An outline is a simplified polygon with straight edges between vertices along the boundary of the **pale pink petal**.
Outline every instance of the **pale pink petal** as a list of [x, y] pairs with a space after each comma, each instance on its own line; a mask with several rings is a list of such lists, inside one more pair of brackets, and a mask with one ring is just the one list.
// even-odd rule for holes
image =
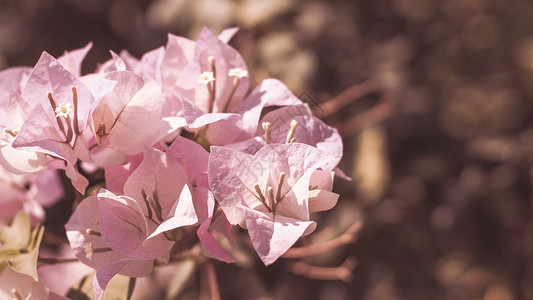
[[271, 215], [256, 211], [243, 206], [242, 208], [245, 214], [248, 231], [254, 247], [259, 256], [266, 266], [273, 263], [293, 245], [304, 233], [307, 229], [315, 227], [316, 223], [312, 221], [302, 221], [277, 215], [273, 221]]
[[218, 36], [219, 39], [223, 42], [227, 44], [234, 36], [239, 30], [239, 28], [237, 27], [231, 27], [233, 28], [228, 28], [223, 30]]
[[89, 42], [84, 48], [77, 49], [70, 51], [66, 51], [62, 56], [58, 58], [59, 63], [67, 70], [79, 78], [81, 75], [81, 71], [82, 63], [88, 53], [92, 47], [92, 42]]
[[58, 172], [54, 170], [45, 170], [38, 174], [32, 184], [30, 188], [29, 192], [33, 199], [34, 199], [43, 206], [47, 207], [54, 204], [64, 196], [64, 192]]
[[[231, 112], [232, 108], [239, 104], [245, 96], [249, 86], [249, 81], [248, 77], [241, 78], [240, 83], [231, 100], [229, 98], [233, 85], [234, 77], [228, 75], [230, 69], [237, 68], [246, 70], [246, 64], [238, 52], [230, 46], [222, 41], [208, 29], [204, 27], [200, 33], [195, 45], [194, 56], [177, 81], [177, 90], [186, 98], [192, 100], [203, 112], [209, 112], [208, 94], [206, 86], [198, 82], [198, 78], [204, 71], [212, 71], [207, 58], [211, 56], [215, 58], [216, 72], [216, 95], [212, 112]], [[223, 109], [228, 106], [228, 109]]]
[[169, 147], [166, 152], [167, 157], [176, 161], [184, 167], [188, 176], [192, 180], [196, 180], [198, 186], [201, 187], [208, 188], [207, 165], [208, 167], [209, 153], [204, 148], [197, 143], [184, 137], [178, 136]]
[[153, 269], [153, 260], [138, 260], [132, 261], [127, 259], [123, 259], [105, 265], [99, 268], [96, 273], [93, 279], [93, 289], [95, 300], [100, 300], [102, 297], [105, 289], [110, 280], [117, 274], [123, 274], [126, 269], [130, 269], [125, 273], [133, 273], [136, 275], [128, 275], [134, 277], [140, 277], [149, 275]]
[[52, 123], [42, 106], [39, 103], [30, 113], [26, 121], [21, 128], [12, 145], [16, 149], [40, 152], [47, 154], [75, 163], [76, 159], [74, 152], [70, 146], [65, 141], [65, 137], [59, 134], [57, 127], [56, 129], [57, 124]]
[[161, 233], [175, 229], [180, 227], [192, 225], [196, 224], [198, 220], [193, 202], [193, 196], [188, 186], [189, 185], [185, 185], [178, 199], [170, 210], [169, 217], [162, 222], [156, 229], [147, 239], [154, 237]]
[[[9, 100], [11, 91], [15, 91], [19, 94], [26, 83], [32, 68], [28, 67], [13, 67], [0, 71], [0, 103], [1, 107], [6, 107]], [[8, 120], [8, 118], [5, 109], [0, 109], [0, 125], [7, 126], [4, 122]]]
[[316, 212], [329, 210], [333, 208], [336, 204], [340, 195], [327, 190], [313, 190], [309, 192], [309, 212], [312, 213]]
[[93, 195], [86, 198], [79, 204], [74, 212], [65, 226], [68, 239], [75, 256], [83, 263], [93, 268], [97, 269], [106, 264], [125, 258], [125, 256], [114, 251], [97, 251], [93, 252], [92, 250], [110, 248], [101, 235], [91, 234], [87, 234], [87, 228], [96, 232], [100, 232], [99, 219], [99, 207], [96, 195]]
[[112, 58], [100, 65], [96, 71], [96, 73], [101, 74], [106, 74], [111, 72], [120, 71], [125, 71], [126, 69], [126, 65], [122, 58], [114, 52], [110, 50], [110, 55], [111, 53]]
[[132, 55], [126, 50], [122, 50], [119, 54], [120, 57], [124, 62], [126, 66], [126, 70], [135, 70], [135, 69], [137, 65], [141, 61]]
[[[328, 153], [336, 158], [338, 163], [342, 157], [343, 151], [343, 146], [341, 137], [336, 129], [327, 125], [313, 115], [307, 104], [301, 104], [297, 105], [291, 105], [280, 108], [266, 114], [259, 123], [267, 122], [271, 123], [271, 143], [285, 143], [286, 138], [292, 121], [296, 120], [299, 124], [295, 131], [294, 136], [296, 142], [311, 145], [324, 152]], [[264, 131], [262, 127], [258, 125], [256, 136], [264, 137]]]
[[164, 218], [169, 215], [170, 210], [178, 198], [184, 186], [189, 184], [189, 179], [185, 170], [177, 160], [170, 159], [162, 152], [155, 149], [149, 148], [144, 151], [144, 157], [142, 162], [139, 166], [129, 177], [124, 186], [124, 194], [136, 199], [142, 208], [143, 215], [149, 215], [141, 193], [142, 188], [148, 196], [152, 196], [152, 190], [155, 189], [161, 207], [162, 217]]
[[252, 138], [256, 130], [263, 108], [269, 106], [277, 106], [296, 105], [302, 103], [285, 85], [278, 80], [274, 79], [265, 79], [246, 97], [246, 99], [237, 106], [230, 112], [238, 113], [242, 115], [244, 129], [248, 134], [247, 138]]
[[210, 153], [208, 168], [208, 176], [211, 189], [214, 195], [227, 217], [230, 223], [235, 224], [241, 223], [241, 219], [236, 205], [242, 203], [253, 208], [262, 204], [259, 201], [254, 188], [254, 184], [264, 187], [269, 177], [270, 161], [263, 156], [254, 156], [223, 147], [213, 146]]
[[162, 62], [161, 69], [162, 90], [164, 94], [171, 94], [174, 90], [179, 77], [182, 75], [184, 70], [192, 59], [194, 52], [195, 42], [188, 39], [170, 34], [168, 34], [168, 41], [165, 50], [165, 55]]
[[146, 145], [153, 145], [162, 137], [161, 128], [161, 112], [163, 100], [159, 86], [154, 82], [128, 71], [122, 72], [115, 72], [107, 74], [105, 78], [117, 81], [117, 84], [113, 90], [103, 98], [94, 110], [92, 114], [91, 129], [97, 138], [98, 145], [103, 145], [109, 138], [109, 146], [114, 149], [128, 155], [133, 155], [142, 151]]
[[144, 241], [150, 233], [154, 231], [157, 225], [151, 220], [146, 218], [142, 213], [138, 203], [134, 200], [126, 196], [116, 196], [112, 193], [102, 188], [98, 194], [99, 208], [99, 225], [102, 236], [111, 249], [132, 259], [138, 260], [153, 259], [165, 256], [173, 246], [174, 242], [166, 239], [163, 235], [157, 236], [147, 241]]
[[57, 105], [63, 103], [67, 103], [73, 105], [72, 87], [76, 87], [78, 98], [78, 111], [79, 129], [85, 128], [90, 106], [94, 101], [91, 91], [78, 78], [63, 67], [57, 60], [44, 51], [39, 60], [33, 69], [31, 74], [22, 92], [22, 97], [33, 106], [42, 104], [46, 112], [51, 119], [55, 118], [55, 113], [49, 103], [47, 93], [51, 92]]
[[13, 293], [15, 290], [19, 296], [27, 300], [33, 300], [48, 299], [49, 290], [41, 280], [35, 281], [31, 276], [15, 271], [6, 263], [5, 266], [0, 273], [0, 299], [17, 299]]
[[158, 85], [162, 86], [161, 69], [162, 64], [165, 54], [165, 50], [162, 46], [146, 53], [142, 56], [140, 61], [134, 68], [135, 73], [144, 77], [148, 77], [153, 79]]
[[140, 154], [130, 157], [130, 162], [124, 165], [105, 166], [105, 176], [106, 188], [110, 191], [114, 193], [122, 193], [124, 190], [124, 185], [129, 177], [133, 172], [141, 163], [143, 159], [143, 153], [138, 153]]

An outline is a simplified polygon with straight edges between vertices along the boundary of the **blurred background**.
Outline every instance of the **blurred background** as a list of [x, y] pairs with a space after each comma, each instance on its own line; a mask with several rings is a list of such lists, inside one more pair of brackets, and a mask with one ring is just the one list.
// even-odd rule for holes
[[346, 107], [325, 117], [325, 122], [339, 129], [344, 138], [345, 152], [340, 168], [354, 179], [350, 182], [338, 179], [334, 190], [341, 195], [338, 206], [320, 218], [315, 240], [335, 237], [357, 220], [365, 220], [357, 242], [308, 260], [316, 266], [337, 267], [349, 256], [358, 260], [351, 282], [314, 280], [292, 273], [290, 260], [282, 259], [267, 269], [258, 261], [234, 265], [216, 264], [223, 299], [469, 299], [492, 300], [533, 299], [533, 222], [531, 210], [533, 147], [532, 93], [533, 89], [533, 2], [526, 0], [378, 0], [372, 1], [230, 0], [110, 0], [0, 0], [0, 69], [20, 65], [34, 66], [43, 50], [57, 57], [64, 51], [82, 47], [92, 40], [94, 45], [83, 65], [84, 73], [95, 71], [96, 65], [110, 58], [108, 50], [119, 52], [124, 48], [138, 58], [145, 52], [165, 44], [167, 32], [195, 39], [200, 29], [205, 25], [216, 33], [227, 27], [238, 26], [242, 29], [230, 43], [241, 52], [256, 83], [267, 77], [279, 78], [298, 96], [316, 107], [357, 84], [370, 81], [372, 86], [365, 95], [352, 100]]

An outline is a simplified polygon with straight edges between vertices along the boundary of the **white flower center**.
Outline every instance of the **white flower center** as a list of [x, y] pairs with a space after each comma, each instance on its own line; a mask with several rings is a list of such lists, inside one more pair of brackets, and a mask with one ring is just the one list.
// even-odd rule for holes
[[248, 77], [248, 71], [244, 69], [238, 68], [233, 68], [229, 70], [228, 75], [231, 76], [238, 77], [239, 79], [244, 77]]
[[72, 104], [68, 103], [62, 103], [57, 107], [55, 109], [56, 117], [62, 117], [67, 118], [72, 111], [74, 110]]
[[213, 73], [213, 72], [206, 71], [199, 75], [198, 83], [201, 83], [206, 85], [210, 82], [214, 81], [215, 79]]

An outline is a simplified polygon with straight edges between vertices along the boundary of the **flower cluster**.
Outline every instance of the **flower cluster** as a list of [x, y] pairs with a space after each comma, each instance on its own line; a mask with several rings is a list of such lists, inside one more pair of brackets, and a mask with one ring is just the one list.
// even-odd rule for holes
[[99, 299], [110, 279], [116, 274], [138, 277], [150, 274], [155, 264], [168, 263], [180, 249], [199, 244], [203, 255], [228, 262], [235, 261], [226, 247], [218, 243], [223, 239], [231, 242], [231, 229], [235, 224], [247, 230], [254, 248], [265, 265], [273, 263], [301, 237], [314, 231], [316, 225], [309, 213], [331, 209], [336, 204], [338, 195], [332, 192], [333, 177], [342, 154], [342, 141], [337, 131], [313, 116], [308, 106], [297, 98], [278, 80], [267, 78], [250, 91], [250, 76], [244, 61], [237, 51], [227, 44], [237, 29], [227, 29], [217, 36], [204, 27], [196, 41], [169, 34], [167, 44], [136, 59], [126, 52], [114, 54], [93, 73], [81, 75], [81, 64], [92, 45], [66, 53], [57, 59], [44, 52], [33, 68], [12, 68], [0, 72], [0, 179], [0, 187], [6, 196], [0, 203], [0, 222], [7, 223], [17, 210], [24, 209], [35, 223], [44, 220], [43, 205], [51, 205], [64, 196], [56, 170], [63, 170], [74, 188], [83, 195], [91, 183], [85, 176], [99, 169], [105, 170], [105, 186], [87, 196], [75, 209], [65, 227], [71, 249], [80, 261], [97, 270], [93, 284], [95, 298]]

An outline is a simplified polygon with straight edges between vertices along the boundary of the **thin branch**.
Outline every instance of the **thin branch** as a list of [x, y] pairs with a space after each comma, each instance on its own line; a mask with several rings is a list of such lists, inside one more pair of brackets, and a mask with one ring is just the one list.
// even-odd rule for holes
[[203, 266], [203, 270], [205, 273], [208, 284], [209, 289], [209, 293], [210, 295], [212, 300], [220, 300], [220, 293], [218, 284], [215, 269], [212, 260], [208, 260]]
[[314, 266], [304, 262], [300, 261], [295, 263], [291, 266], [291, 270], [293, 273], [313, 279], [324, 280], [341, 280], [345, 282], [349, 282], [353, 280], [353, 276], [352, 272], [357, 265], [357, 261], [354, 257], [350, 257], [345, 260], [341, 266], [337, 267], [322, 267]]
[[353, 224], [350, 227], [346, 232], [339, 236], [331, 240], [318, 244], [313, 244], [297, 248], [290, 249], [281, 256], [287, 258], [298, 258], [310, 256], [319, 254], [324, 253], [355, 241], [355, 236], [360, 230], [362, 226], [362, 221], [358, 221]]
[[77, 262], [80, 261], [76, 258], [48, 258], [38, 257], [38, 263], [47, 264], [70, 263], [73, 262]]
[[320, 108], [323, 113], [323, 117], [329, 116], [333, 114], [352, 102], [354, 100], [362, 97], [376, 90], [376, 87], [374, 83], [370, 81], [367, 81], [354, 85], [350, 87], [331, 99], [324, 103], [320, 105]]
[[335, 124], [332, 126], [338, 129], [341, 136], [346, 137], [351, 135], [357, 132], [365, 125], [372, 123], [376, 123], [384, 119], [389, 116], [393, 109], [396, 105], [399, 99], [399, 97], [391, 92], [386, 92], [377, 104], [369, 110], [346, 121]]

